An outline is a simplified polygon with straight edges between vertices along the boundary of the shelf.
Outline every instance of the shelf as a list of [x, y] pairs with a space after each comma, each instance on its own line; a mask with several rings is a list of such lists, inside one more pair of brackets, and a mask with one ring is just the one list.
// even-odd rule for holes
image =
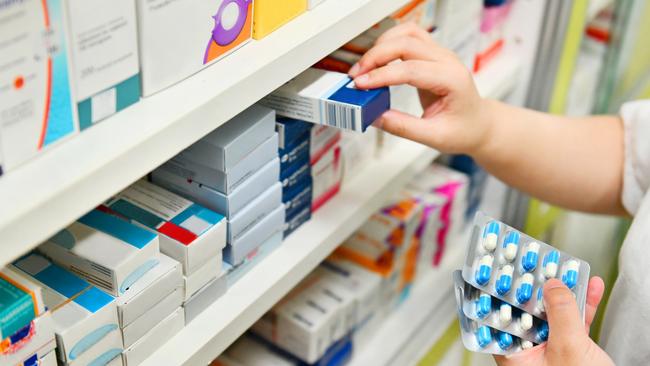
[[278, 248], [229, 288], [227, 293], [208, 308], [146, 361], [142, 366], [157, 365], [193, 365], [206, 364], [215, 358], [322, 261], [346, 238], [356, 230], [369, 216], [380, 208], [385, 197], [397, 192], [419, 171], [425, 168], [436, 155], [434, 151], [422, 145], [404, 140], [396, 140], [390, 149], [384, 152], [380, 158], [372, 160], [357, 175], [347, 182], [340, 193], [318, 211], [309, 222], [297, 230]]
[[382, 365], [404, 365], [415, 364], [438, 339], [450, 323], [456, 318], [455, 303], [453, 292], [452, 272], [461, 268], [463, 256], [469, 236], [469, 229], [450, 241], [447, 253], [440, 266], [417, 281], [411, 291], [410, 295], [386, 320], [368, 343], [361, 349], [357, 348], [349, 366]]
[[493, 99], [504, 99], [515, 89], [519, 81], [519, 77], [522, 67], [522, 62], [515, 54], [504, 51], [493, 60], [487, 64], [485, 68], [475, 75], [475, 81], [479, 92], [481, 96]]
[[308, 67], [384, 17], [406, 4], [409, 0], [328, 0], [313, 10], [302, 15], [261, 41], [249, 43], [236, 52], [186, 80], [137, 104], [57, 146], [33, 160], [0, 178], [0, 234], [3, 249], [0, 254], [0, 267], [34, 247], [103, 201], [141, 177], [304, 70]]

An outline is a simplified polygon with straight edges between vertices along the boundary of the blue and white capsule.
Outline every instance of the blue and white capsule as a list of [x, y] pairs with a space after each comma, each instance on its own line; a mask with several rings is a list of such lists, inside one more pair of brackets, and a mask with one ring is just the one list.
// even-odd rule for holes
[[483, 248], [488, 252], [492, 252], [496, 249], [498, 240], [498, 236], [500, 231], [500, 224], [495, 221], [490, 221], [485, 227], [483, 233], [483, 241], [482, 239]]
[[499, 321], [501, 326], [504, 327], [508, 326], [511, 323], [512, 319], [512, 306], [506, 303], [502, 303], [500, 306], [499, 311]]
[[490, 313], [492, 308], [491, 299], [492, 299], [490, 295], [482, 292], [476, 302], [476, 314], [479, 319], [483, 319], [487, 317]]
[[475, 274], [475, 279], [476, 283], [482, 286], [488, 283], [491, 277], [492, 266], [494, 260], [493, 256], [488, 254], [484, 256], [479, 260], [478, 267]]
[[511, 334], [505, 332], [499, 331], [497, 337], [497, 342], [499, 346], [502, 350], [507, 350], [511, 348], [513, 344], [514, 341], [512, 335], [509, 335]]
[[523, 254], [521, 258], [522, 269], [526, 272], [532, 272], [537, 266], [539, 249], [540, 247], [539, 243], [535, 242], [531, 242], [527, 244], [527, 245]]
[[556, 277], [559, 264], [560, 254], [557, 250], [552, 250], [551, 252], [547, 253], [543, 261], [543, 268], [544, 278], [548, 279]]
[[527, 331], [533, 328], [533, 319], [532, 315], [526, 312], [522, 312], [520, 316], [520, 327], [523, 331]]
[[578, 280], [579, 266], [578, 261], [574, 260], [569, 260], [564, 263], [562, 273], [562, 281], [569, 289], [573, 289], [576, 285]]
[[500, 295], [505, 295], [510, 291], [512, 284], [512, 280], [514, 269], [513, 265], [507, 264], [500, 269], [499, 276], [495, 284], [495, 288], [496, 292]]
[[533, 285], [534, 279], [533, 275], [529, 273], [522, 274], [521, 280], [516, 292], [516, 299], [519, 304], [525, 304], [531, 299], [533, 291]]
[[520, 240], [520, 236], [519, 232], [515, 231], [509, 231], [506, 235], [502, 245], [503, 249], [503, 254], [506, 261], [511, 262], [515, 259], [517, 253]]
[[526, 340], [522, 340], [521, 344], [521, 348], [524, 350], [532, 348], [535, 345], [530, 341]]
[[480, 347], [483, 348], [487, 347], [492, 341], [492, 337], [491, 330], [488, 326], [482, 325], [477, 329], [476, 336], [477, 342]]
[[541, 321], [537, 327], [537, 339], [538, 339], [540, 343], [545, 342], [547, 341], [549, 334], [549, 327], [547, 322], [545, 321]]
[[543, 287], [539, 287], [537, 292], [536, 299], [537, 301], [536, 306], [539, 311], [543, 313], [545, 310], [543, 299]]

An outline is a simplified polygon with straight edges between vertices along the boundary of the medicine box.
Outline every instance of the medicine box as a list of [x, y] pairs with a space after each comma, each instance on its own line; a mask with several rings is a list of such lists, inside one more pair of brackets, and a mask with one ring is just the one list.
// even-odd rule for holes
[[386, 111], [390, 108], [390, 93], [387, 87], [370, 90], [357, 89], [347, 74], [323, 70], [311, 67], [261, 100], [261, 103], [276, 110], [277, 115], [298, 119], [303, 121], [362, 132]]
[[229, 361], [221, 361], [223, 357], [231, 359], [239, 365], [262, 365], [285, 366], [297, 366], [298, 362], [288, 358], [275, 351], [268, 345], [248, 334], [244, 334], [233, 343], [218, 359], [221, 363], [211, 364], [211, 366], [230, 366]]
[[282, 231], [285, 219], [285, 213], [284, 206], [280, 202], [277, 207], [248, 231], [232, 243], [226, 246], [223, 253], [225, 261], [232, 265], [237, 265], [243, 262], [250, 253], [260, 246], [270, 237], [276, 233]]
[[187, 301], [197, 292], [221, 273], [223, 269], [222, 260], [223, 262], [223, 256], [221, 252], [219, 255], [209, 259], [202, 267], [191, 275], [183, 277], [184, 285], [183, 302]]
[[31, 253], [12, 264], [15, 268], [32, 277], [43, 289], [43, 297], [47, 307], [51, 310], [57, 342], [58, 358], [65, 362], [79, 361], [83, 359], [94, 359], [97, 350], [105, 352], [116, 350], [121, 353], [122, 341], [118, 326], [118, 319], [115, 301], [112, 297], [73, 274], [49, 261], [39, 254]]
[[140, 60], [141, 64], [143, 95], [148, 96], [186, 78], [233, 51], [248, 41], [252, 34], [253, 0], [220, 0], [197, 3], [191, 0], [170, 1], [164, 0], [137, 0]]
[[152, 178], [154, 183], [190, 199], [227, 217], [231, 218], [241, 211], [252, 200], [278, 181], [280, 163], [277, 157], [260, 169], [230, 194], [225, 195], [211, 188], [196, 182], [190, 181], [181, 177], [163, 170], [158, 169], [152, 172]]
[[82, 130], [103, 119], [137, 102], [141, 94], [140, 86], [136, 15], [136, 8], [133, 0], [67, 0], [67, 40], [70, 47], [72, 66], [71, 74], [80, 128]]
[[5, 268], [0, 271], [0, 340], [12, 337], [18, 332], [29, 326], [33, 320], [45, 311], [45, 306], [43, 302], [42, 291], [40, 286], [23, 274], [10, 268]]
[[190, 274], [222, 250], [226, 242], [226, 220], [224, 216], [148, 182], [141, 180], [135, 183], [106, 202], [104, 206], [110, 211], [126, 218], [133, 223], [146, 228], [159, 235], [160, 251], [182, 263], [184, 275]]
[[183, 304], [183, 308], [185, 315], [185, 320], [186, 324], [194, 320], [197, 316], [218, 299], [227, 291], [228, 285], [225, 272], [222, 272], [219, 276], [213, 279]]
[[175, 290], [184, 286], [182, 274], [182, 269], [180, 263], [163, 254], [158, 254], [158, 264], [146, 273], [138, 280], [123, 294], [115, 299], [117, 307], [119, 322], [121, 328], [125, 328], [131, 324], [155, 306], [161, 300], [170, 294]]
[[280, 172], [280, 179], [284, 190], [289, 190], [305, 181], [305, 179], [311, 179], [312, 168], [307, 154], [304, 159], [297, 161]]
[[277, 181], [276, 183], [257, 197], [255, 197], [249, 204], [236, 215], [231, 218], [229, 222], [228, 240], [228, 244], [233, 245], [237, 245], [241, 237], [249, 231], [258, 223], [271, 213], [277, 207], [282, 204], [282, 185]]
[[279, 149], [279, 156], [281, 163], [281, 171], [283, 171], [293, 164], [295, 164], [305, 160], [309, 161], [310, 155], [310, 132], [305, 132], [302, 136], [295, 140], [289, 143], [285, 149]]
[[277, 117], [276, 125], [275, 127], [279, 137], [279, 150], [287, 150], [288, 146], [298, 140], [301, 140], [306, 133], [309, 132], [314, 125], [310, 123], [294, 119], [283, 117]]
[[182, 330], [185, 324], [184, 312], [182, 308], [178, 308], [170, 314], [149, 331], [145, 336], [129, 347], [124, 350], [122, 356], [123, 366], [136, 366], [140, 364], [150, 355], [159, 348], [166, 343], [166, 341]]
[[271, 160], [277, 156], [278, 145], [277, 134], [274, 134], [265, 141], [232, 167], [227, 173], [221, 170], [211, 168], [188, 159], [183, 154], [179, 154], [174, 158], [161, 166], [159, 169], [163, 169], [182, 177], [198, 182], [214, 189], [224, 194], [230, 194], [258, 170]]
[[293, 217], [294, 213], [300, 210], [305, 206], [309, 206], [311, 211], [312, 193], [312, 188], [311, 177], [307, 177], [295, 186], [288, 189], [283, 192], [283, 201], [285, 205], [286, 214], [287, 218]]
[[[0, 364], [5, 365], [33, 365], [28, 361], [41, 358], [55, 349], [56, 345], [52, 315], [49, 311], [33, 320], [30, 324], [11, 336], [3, 339], [0, 349]], [[8, 270], [8, 267], [2, 270]]]
[[257, 40], [262, 39], [289, 21], [307, 10], [307, 0], [283, 0], [282, 6], [278, 6], [277, 0], [254, 0], [254, 7], [253, 38]]
[[3, 57], [0, 75], [0, 145], [4, 172], [10, 171], [35, 156], [46, 148], [78, 131], [69, 75], [70, 60], [66, 51], [66, 44], [63, 1], [54, 1], [25, 0], [23, 1], [5, 1], [0, 9], [0, 53]]
[[186, 159], [213, 169], [228, 172], [238, 163], [265, 141], [273, 136], [275, 123], [275, 111], [259, 105], [253, 105], [230, 120], [185, 150], [179, 155]]
[[283, 235], [280, 230], [264, 241], [264, 243], [247, 255], [245, 260], [238, 265], [234, 266], [224, 262], [224, 269], [226, 273], [227, 280], [229, 288], [235, 283], [251, 269], [258, 265], [262, 260], [282, 244]]
[[173, 290], [173, 291], [157, 301], [149, 310], [138, 318], [128, 326], [122, 329], [123, 344], [125, 349], [130, 347], [142, 338], [152, 329], [176, 309], [182, 305], [184, 291], [180, 286]]
[[342, 137], [341, 130], [332, 127], [321, 125], [312, 127], [311, 131], [310, 142], [310, 163], [313, 165], [333, 147], [337, 145]]
[[44, 243], [37, 249], [61, 266], [81, 276], [88, 281], [103, 289], [114, 296], [122, 294], [143, 275], [157, 264], [159, 248], [158, 235], [113, 215], [94, 209], [66, 228], [62, 230]]
[[311, 207], [309, 204], [303, 206], [294, 212], [292, 216], [287, 216], [284, 227], [283, 236], [285, 238], [292, 234], [296, 230], [305, 223], [311, 219]]
[[316, 211], [321, 207], [335, 195], [337, 194], [340, 188], [342, 177], [342, 165], [340, 149], [338, 145], [333, 147], [318, 160], [312, 167], [312, 175], [313, 179], [312, 184], [312, 211]]

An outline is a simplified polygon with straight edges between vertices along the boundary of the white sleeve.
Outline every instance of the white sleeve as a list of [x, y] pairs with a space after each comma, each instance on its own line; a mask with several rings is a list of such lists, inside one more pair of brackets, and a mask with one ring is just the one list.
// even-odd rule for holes
[[625, 146], [625, 156], [624, 177], [622, 197], [622, 201], [623, 205], [628, 212], [633, 215], [637, 212], [642, 199], [650, 187], [650, 100], [641, 100], [624, 104], [620, 110], [620, 114], [624, 122]]

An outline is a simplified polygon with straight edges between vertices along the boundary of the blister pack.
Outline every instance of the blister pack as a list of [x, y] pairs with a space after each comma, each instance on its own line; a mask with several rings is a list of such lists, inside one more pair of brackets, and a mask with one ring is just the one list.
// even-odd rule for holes
[[539, 318], [546, 319], [542, 298], [542, 287], [549, 278], [558, 278], [574, 292], [583, 319], [590, 268], [588, 263], [558, 250], [478, 211], [475, 217], [467, 255], [462, 271], [463, 279], [476, 288]]
[[505, 332], [520, 338], [537, 344], [545, 342], [548, 338], [549, 330], [548, 323], [534, 316], [473, 287], [464, 281], [460, 270], [454, 271], [454, 287], [458, 304], [466, 317], [483, 325], [486, 325], [496, 330]]

